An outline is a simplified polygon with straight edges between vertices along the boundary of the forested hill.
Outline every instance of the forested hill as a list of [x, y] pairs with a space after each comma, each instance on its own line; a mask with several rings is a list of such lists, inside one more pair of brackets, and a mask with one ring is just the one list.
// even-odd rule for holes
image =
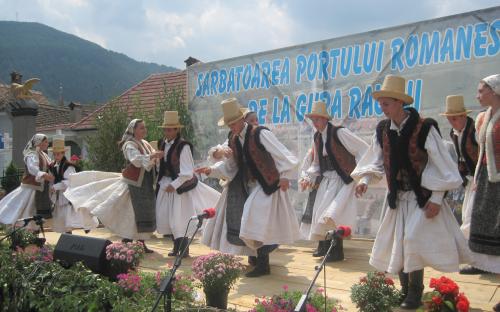
[[23, 75], [23, 80], [35, 77], [40, 78], [41, 82], [34, 87], [54, 102], [57, 102], [61, 83], [63, 88], [63, 96], [66, 101], [75, 101], [83, 103], [102, 103], [118, 95], [153, 73], [157, 73], [175, 71], [175, 68], [153, 63], [139, 62], [123, 54], [107, 50], [94, 43], [55, 29], [39, 23], [0, 21], [0, 82], [5, 84], [10, 83], [10, 72], [17, 71]]

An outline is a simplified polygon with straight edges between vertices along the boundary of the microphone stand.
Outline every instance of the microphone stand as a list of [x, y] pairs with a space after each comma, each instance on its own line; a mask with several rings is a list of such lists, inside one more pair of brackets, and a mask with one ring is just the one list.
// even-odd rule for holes
[[[324, 256], [320, 265], [315, 267], [316, 273], [307, 290], [301, 297], [299, 301], [295, 307], [294, 312], [305, 312], [306, 310], [306, 304], [309, 297], [311, 291], [314, 285], [319, 274], [324, 268], [326, 261], [327, 258], [333, 248], [336, 244], [335, 239], [332, 239], [328, 250]], [[325, 292], [326, 290], [326, 285], [324, 285], [325, 287]]]
[[[197, 223], [196, 229], [192, 235], [182, 251], [178, 253], [175, 260], [172, 268], [168, 276], [163, 279], [160, 285], [159, 292], [157, 299], [153, 308], [151, 312], [157, 311], [156, 310], [162, 297], [164, 300], [164, 311], [168, 312], [172, 312], [172, 284], [175, 279], [175, 274], [177, 270], [181, 265], [182, 259], [188, 248], [201, 227], [203, 222], [203, 218], [199, 218]], [[187, 233], [191, 220], [189, 221], [186, 228], [186, 233]], [[166, 296], [166, 303], [165, 301]]]
[[16, 228], [15, 224], [15, 222], [13, 226], [14, 230], [6, 235], [0, 239], [0, 243], [6, 239], [14, 235], [15, 233], [24, 228], [28, 225], [31, 220], [24, 220], [24, 224], [21, 226]]

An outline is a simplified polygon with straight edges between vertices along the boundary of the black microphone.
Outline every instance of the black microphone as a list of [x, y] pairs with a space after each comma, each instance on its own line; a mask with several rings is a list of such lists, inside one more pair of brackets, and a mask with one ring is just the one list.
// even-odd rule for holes
[[334, 238], [332, 237], [344, 238], [349, 237], [351, 234], [351, 228], [348, 226], [338, 226], [337, 229], [328, 231], [326, 235], [329, 237]]
[[23, 222], [27, 224], [28, 222], [33, 221], [42, 221], [44, 220], [43, 217], [39, 215], [36, 215], [34, 216], [22, 219], [18, 219], [16, 222], [16, 223], [19, 222]]
[[209, 219], [214, 217], [216, 213], [215, 209], [213, 208], [207, 208], [209, 209], [204, 209], [202, 214], [201, 214], [194, 216], [191, 217], [190, 220], [194, 220]]

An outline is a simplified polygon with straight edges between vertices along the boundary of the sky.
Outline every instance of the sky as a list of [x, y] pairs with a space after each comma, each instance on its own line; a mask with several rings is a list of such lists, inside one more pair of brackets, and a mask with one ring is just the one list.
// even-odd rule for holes
[[0, 0], [0, 20], [38, 22], [96, 43], [107, 49], [122, 53], [137, 60], [184, 68], [184, 60], [191, 56], [205, 62], [213, 61], [332, 38], [486, 8], [499, 5], [499, 0], [422, 0], [418, 1], [398, 0], [337, 0], [333, 1], [309, 0], [237, 0], [231, 1], [203, 0]]

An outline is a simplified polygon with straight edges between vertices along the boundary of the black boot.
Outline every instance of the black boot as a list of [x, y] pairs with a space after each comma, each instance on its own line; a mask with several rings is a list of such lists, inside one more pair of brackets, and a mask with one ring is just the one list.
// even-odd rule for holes
[[148, 248], [144, 240], [138, 240], [139, 243], [140, 241], [143, 245], [145, 253], [154, 253], [154, 251]]
[[406, 309], [411, 310], [419, 308], [421, 305], [421, 300], [424, 287], [423, 282], [423, 277], [424, 273], [423, 269], [415, 271], [409, 273], [409, 281], [408, 294], [405, 299], [400, 306], [402, 309]]
[[257, 264], [257, 257], [255, 256], [248, 256], [248, 264], [252, 266], [256, 266]]
[[178, 239], [174, 239], [173, 243], [173, 247], [172, 251], [168, 253], [168, 256], [173, 257], [177, 256], [177, 255], [179, 251], [180, 242], [182, 238], [176, 238]]
[[[344, 260], [343, 243], [343, 239], [338, 237], [334, 236], [333, 240], [334, 240], [335, 244], [330, 252], [326, 257], [326, 262], [335, 262], [342, 261]], [[326, 249], [328, 250], [329, 247], [331, 243], [331, 241], [327, 241], [327, 245]]]
[[328, 249], [329, 245], [328, 242], [330, 241], [319, 241], [318, 244], [317, 248], [313, 254], [311, 255], [314, 257], [323, 257], [326, 253]]
[[258, 254], [255, 268], [251, 271], [245, 274], [246, 277], [259, 277], [265, 275], [269, 275], [270, 273], [269, 257], [269, 253], [265, 249], [264, 251], [263, 247], [257, 250]]
[[401, 271], [398, 273], [401, 286], [401, 300], [400, 298], [399, 304], [401, 304], [405, 299], [408, 294], [409, 274], [402, 271]]
[[189, 252], [189, 247], [188, 245], [189, 241], [188, 237], [183, 237], [179, 238], [179, 248], [178, 250], [180, 254], [186, 247], [186, 252], [184, 253], [183, 258], [185, 258], [190, 257]]

